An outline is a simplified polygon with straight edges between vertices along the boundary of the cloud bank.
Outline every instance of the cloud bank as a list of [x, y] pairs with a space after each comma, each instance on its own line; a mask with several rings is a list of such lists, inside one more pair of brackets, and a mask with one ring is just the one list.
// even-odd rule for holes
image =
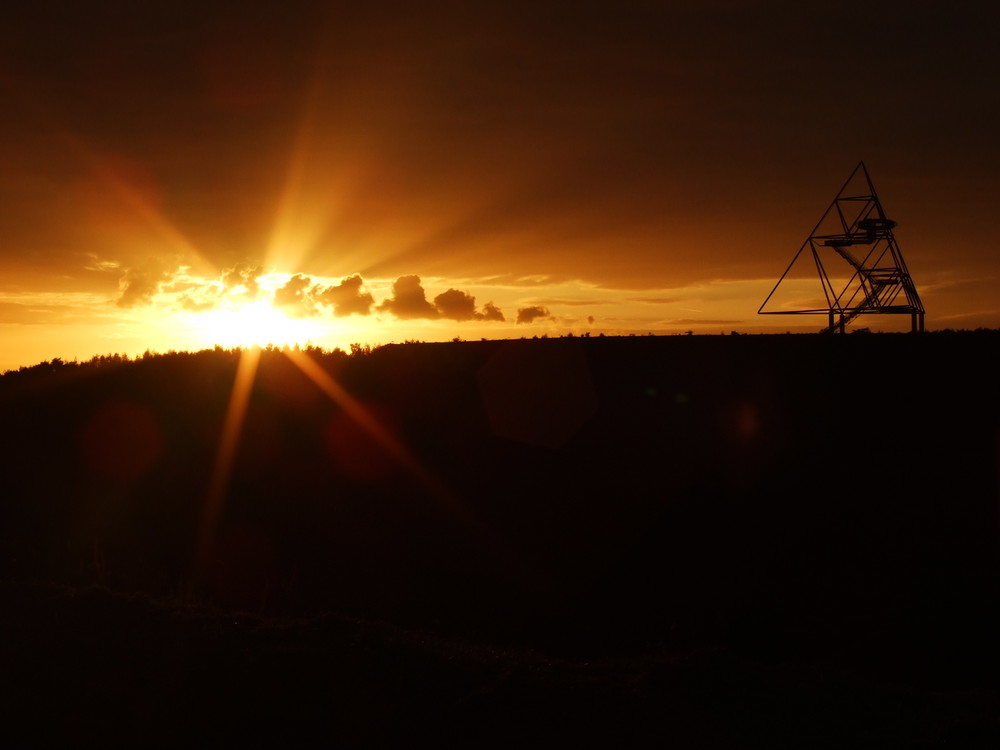
[[[377, 305], [360, 274], [346, 276], [336, 283], [325, 284], [301, 273], [289, 276], [268, 273], [262, 266], [240, 263], [222, 271], [217, 281], [189, 276], [187, 267], [170, 267], [164, 263], [126, 269], [119, 282], [120, 293], [115, 301], [119, 307], [133, 307], [152, 304], [157, 294], [172, 300], [174, 305], [187, 312], [203, 312], [234, 304], [253, 301], [271, 294], [271, 304], [291, 317], [312, 317], [326, 313], [338, 317], [370, 315], [374, 312], [387, 313], [400, 320], [433, 320], [506, 322], [503, 311], [490, 300], [478, 309], [476, 298], [470, 293], [452, 287], [429, 300], [419, 275], [401, 275], [392, 284], [390, 294]], [[519, 322], [528, 322], [541, 315], [548, 315], [547, 309], [539, 307], [519, 311]], [[285, 280], [275, 286], [275, 277]]]
[[492, 301], [486, 303], [481, 311], [477, 311], [475, 297], [458, 289], [451, 288], [435, 297], [432, 303], [428, 301], [419, 276], [415, 275], [406, 275], [398, 278], [392, 285], [392, 294], [379, 305], [378, 309], [392, 314], [399, 319], [446, 319], [456, 321], [506, 321], [503, 313]]

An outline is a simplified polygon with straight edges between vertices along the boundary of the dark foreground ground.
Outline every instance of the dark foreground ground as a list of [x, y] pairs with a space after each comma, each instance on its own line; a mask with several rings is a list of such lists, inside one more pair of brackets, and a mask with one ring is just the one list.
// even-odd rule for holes
[[6, 613], [3, 618], [5, 736], [16, 739], [16, 746], [50, 746], [55, 742], [97, 742], [113, 746], [239, 745], [254, 747], [411, 745], [418, 742], [449, 746], [502, 747], [595, 746], [880, 748], [997, 747], [1000, 700], [995, 681], [916, 679], [905, 670], [867, 669], [834, 645], [829, 653], [778, 656], [720, 644], [685, 649], [652, 646], [627, 655], [566, 658], [333, 615], [295, 620], [193, 609], [95, 589], [69, 591], [44, 587], [4, 586]]
[[899, 335], [592, 338], [390, 346], [354, 354], [309, 352], [302, 368], [283, 353], [263, 351], [230, 462], [221, 449], [240, 355], [221, 351], [73, 365], [50, 363], [0, 378], [2, 449], [0, 665], [1, 732], [45, 744], [54, 739], [139, 744], [195, 739], [255, 745], [437, 743], [511, 746], [558, 742], [718, 747], [992, 747], [1000, 740], [1000, 529], [997, 512], [999, 396], [993, 364], [1000, 333], [982, 332]]

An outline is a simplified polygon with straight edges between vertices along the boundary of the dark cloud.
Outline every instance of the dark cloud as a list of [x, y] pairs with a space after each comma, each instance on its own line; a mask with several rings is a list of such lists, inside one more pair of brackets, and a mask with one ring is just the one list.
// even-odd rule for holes
[[364, 281], [360, 275], [356, 274], [345, 278], [338, 285], [332, 285], [322, 289], [317, 288], [315, 292], [315, 298], [318, 303], [333, 307], [335, 316], [362, 315], [369, 315], [374, 301], [372, 295], [367, 291], [362, 289]]
[[384, 300], [378, 309], [390, 312], [398, 318], [403, 319], [415, 319], [419, 318], [432, 319], [440, 318], [440, 314], [437, 308], [427, 301], [425, 292], [420, 282], [420, 277], [416, 275], [400, 276], [392, 285], [392, 296]]
[[518, 308], [517, 321], [518, 324], [524, 323], [529, 324], [540, 318], [551, 318], [550, 312], [546, 307], [540, 306], [532, 306], [524, 308]]
[[276, 306], [288, 308], [294, 315], [305, 316], [319, 314], [318, 305], [333, 307], [334, 316], [344, 316], [353, 314], [368, 315], [373, 301], [372, 295], [362, 289], [363, 279], [357, 274], [345, 278], [338, 284], [325, 287], [319, 284], [313, 284], [311, 278], [302, 274], [295, 274], [281, 287], [274, 292], [274, 302]]
[[224, 291], [232, 293], [243, 293], [253, 300], [259, 292], [258, 278], [265, 273], [264, 267], [243, 263], [239, 263], [222, 273], [222, 280]]
[[492, 301], [485, 304], [482, 311], [477, 311], [475, 296], [452, 287], [433, 298], [433, 304], [427, 301], [425, 292], [417, 275], [399, 277], [393, 285], [393, 295], [385, 300], [378, 309], [392, 312], [397, 318], [424, 318], [431, 319], [442, 318], [460, 322], [474, 320], [505, 321], [503, 313]]
[[281, 287], [275, 290], [273, 300], [275, 306], [292, 308], [292, 313], [299, 316], [316, 315], [315, 304], [312, 297], [312, 293], [315, 288], [311, 283], [311, 278], [300, 274], [295, 274]]
[[129, 268], [119, 281], [120, 297], [115, 301], [119, 307], [128, 308], [150, 304], [153, 296], [159, 292], [161, 285], [167, 283], [172, 277], [174, 272], [161, 263], [151, 262], [140, 268]]
[[458, 321], [472, 320], [478, 317], [475, 307], [475, 298], [470, 294], [451, 288], [434, 298], [434, 304], [441, 317]]
[[500, 309], [491, 301], [486, 303], [481, 314], [482, 320], [503, 322], [505, 321], [505, 317]]
[[504, 321], [505, 317], [500, 309], [491, 302], [486, 303], [481, 312], [476, 310], [475, 297], [465, 292], [452, 288], [434, 298], [434, 303], [441, 317], [458, 321], [477, 320]]

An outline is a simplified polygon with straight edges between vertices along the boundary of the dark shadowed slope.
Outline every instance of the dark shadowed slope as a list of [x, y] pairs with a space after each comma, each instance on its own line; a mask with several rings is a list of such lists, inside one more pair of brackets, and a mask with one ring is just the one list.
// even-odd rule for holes
[[[1000, 334], [984, 332], [902, 335], [583, 338], [386, 346], [353, 354], [262, 352], [216, 522], [207, 537], [202, 529], [240, 354], [221, 350], [82, 365], [51, 363], [0, 378], [3, 576], [17, 605], [3, 627], [32, 654], [48, 652], [72, 683], [89, 685], [94, 655], [107, 652], [116, 670], [132, 658], [101, 633], [88, 642], [80, 628], [135, 632], [135, 649], [161, 665], [161, 629], [185, 658], [227, 661], [241, 648], [253, 679], [316, 682], [309, 660], [340, 660], [345, 636], [327, 617], [366, 630], [381, 621], [405, 639], [439, 638], [444, 651], [408, 650], [402, 657], [375, 636], [380, 682], [399, 679], [402, 693], [431, 689], [388, 666], [394, 659], [425, 676], [444, 669], [439, 705], [468, 704], [482, 690], [493, 722], [508, 699], [524, 723], [542, 722], [547, 700], [586, 684], [581, 699], [555, 701], [556, 710], [599, 716], [587, 702], [618, 704], [601, 727], [629, 721], [652, 732], [662, 712], [680, 722], [678, 705], [696, 705], [691, 732], [711, 726], [766, 736], [760, 690], [782, 702], [806, 687], [788, 738], [803, 741], [809, 711], [826, 721], [815, 664], [836, 670], [833, 702], [842, 709], [857, 687], [859, 717], [884, 698], [916, 716], [924, 685], [996, 696], [998, 604], [997, 441], [1000, 407], [991, 365]], [[251, 615], [254, 627], [203, 638], [189, 635], [178, 600]], [[162, 665], [122, 681], [193, 717], [191, 704], [155, 692], [166, 677]], [[29, 580], [85, 592], [97, 584], [120, 594], [55, 595], [51, 621]], [[324, 685], [314, 706], [297, 686], [294, 714], [325, 722], [331, 698]], [[502, 672], [461, 650], [461, 642], [509, 654]], [[857, 731], [895, 734], [907, 721], [890, 713]], [[407, 703], [366, 683], [371, 705]], [[117, 598], [123, 593], [158, 603], [155, 615]], [[183, 694], [198, 680], [189, 661], [176, 678]], [[935, 703], [936, 732], [952, 722], [951, 707]], [[974, 724], [991, 716], [991, 697], [974, 711]], [[615, 664], [593, 680], [583, 664]], [[20, 655], [7, 649], [22, 676], [32, 672]], [[296, 622], [280, 645], [277, 622]], [[267, 666], [286, 653], [298, 667]], [[235, 716], [245, 704], [242, 697], [225, 706]], [[473, 721], [446, 710], [440, 721]], [[904, 699], [887, 684], [910, 685]], [[196, 629], [218, 616], [199, 614]]]

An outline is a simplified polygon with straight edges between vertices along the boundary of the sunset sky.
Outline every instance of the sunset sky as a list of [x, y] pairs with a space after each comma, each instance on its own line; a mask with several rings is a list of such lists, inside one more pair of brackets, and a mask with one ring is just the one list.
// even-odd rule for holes
[[[927, 311], [927, 329], [1000, 327], [1000, 257], [993, 223], [1000, 187], [998, 7], [990, 3], [681, 1], [677, 2], [144, 2], [40, 2], [0, 11], [0, 371], [48, 359], [289, 341], [329, 347], [392, 341], [497, 338], [541, 335], [820, 330], [824, 316], [757, 316], [757, 309], [855, 165], [866, 163]], [[877, 330], [908, 330], [907, 316], [868, 316], [855, 323]]]

